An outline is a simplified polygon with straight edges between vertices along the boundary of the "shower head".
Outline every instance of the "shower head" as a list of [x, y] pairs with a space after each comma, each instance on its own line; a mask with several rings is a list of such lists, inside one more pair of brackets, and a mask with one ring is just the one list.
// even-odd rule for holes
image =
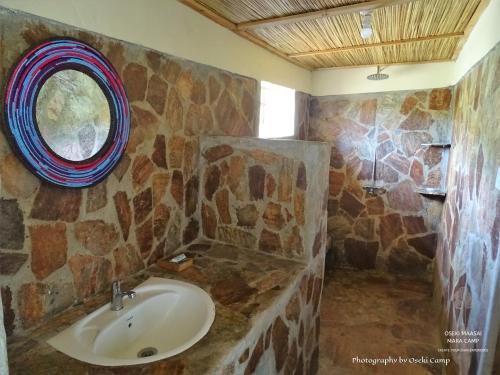
[[383, 70], [379, 67], [381, 66], [377, 66], [377, 73], [369, 75], [367, 77], [368, 80], [373, 80], [375, 81], [388, 79], [390, 75], [386, 74], [380, 72]]

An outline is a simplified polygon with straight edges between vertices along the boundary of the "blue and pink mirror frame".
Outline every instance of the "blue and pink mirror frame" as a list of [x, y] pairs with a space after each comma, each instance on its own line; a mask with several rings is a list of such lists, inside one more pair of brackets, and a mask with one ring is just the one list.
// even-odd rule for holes
[[[103, 54], [85, 43], [67, 38], [60, 38], [47, 41], [28, 51], [14, 67], [6, 86], [4, 101], [4, 131], [10, 144], [29, 170], [41, 179], [55, 185], [71, 188], [83, 188], [92, 186], [100, 182], [110, 174], [120, 161], [125, 151], [130, 133], [130, 110], [126, 92], [118, 74]], [[40, 134], [36, 120], [36, 101], [41, 88], [47, 79], [57, 72], [67, 69], [77, 70], [90, 76], [101, 88], [108, 101], [111, 121], [109, 134], [105, 143], [101, 150], [90, 158], [80, 161], [71, 161], [63, 158], [50, 149]]]

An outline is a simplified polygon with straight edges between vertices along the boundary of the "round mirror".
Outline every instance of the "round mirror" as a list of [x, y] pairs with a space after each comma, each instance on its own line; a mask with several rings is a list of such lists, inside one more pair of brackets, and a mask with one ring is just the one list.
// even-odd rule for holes
[[46, 80], [41, 88], [36, 101], [36, 121], [42, 138], [55, 154], [70, 161], [80, 161], [91, 158], [102, 149], [109, 135], [111, 122], [109, 103], [99, 85], [88, 75], [75, 70], [67, 69], [55, 73]]
[[5, 89], [4, 112], [5, 120], [3, 128], [11, 145], [26, 165], [35, 175], [48, 182], [59, 186], [75, 188], [84, 188], [97, 184], [110, 174], [124, 155], [130, 132], [130, 110], [126, 94], [119, 75], [101, 52], [84, 43], [68, 38], [48, 40], [27, 51], [13, 68]]

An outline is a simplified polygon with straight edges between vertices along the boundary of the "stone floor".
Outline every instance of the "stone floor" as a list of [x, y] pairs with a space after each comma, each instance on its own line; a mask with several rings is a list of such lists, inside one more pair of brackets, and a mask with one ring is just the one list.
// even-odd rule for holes
[[334, 375], [395, 374], [400, 375], [441, 374], [441, 365], [431, 364], [407, 364], [377, 365], [353, 363], [353, 357], [366, 358], [401, 358], [442, 358], [436, 350], [439, 346], [437, 316], [432, 306], [432, 285], [423, 282], [403, 280], [396, 277], [369, 271], [336, 270], [326, 277], [321, 306], [320, 361], [319, 375]]

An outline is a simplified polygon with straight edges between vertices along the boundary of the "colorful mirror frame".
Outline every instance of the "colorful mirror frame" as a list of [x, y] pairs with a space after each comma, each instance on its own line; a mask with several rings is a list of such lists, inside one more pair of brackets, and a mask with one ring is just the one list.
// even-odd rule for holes
[[[97, 184], [109, 175], [122, 158], [128, 141], [130, 130], [130, 111], [127, 96], [118, 74], [108, 60], [97, 50], [79, 41], [65, 38], [50, 40], [28, 51], [14, 68], [7, 85], [4, 103], [5, 131], [11, 145], [17, 152], [25, 164], [35, 175], [48, 182], [62, 187], [83, 188]], [[99, 152], [90, 158], [82, 161], [69, 161], [59, 156], [50, 149], [42, 138], [36, 122], [35, 110], [38, 93], [46, 80], [55, 73], [66, 69], [76, 70], [88, 75], [95, 80], [108, 100], [111, 116], [111, 126], [106, 142]]]

